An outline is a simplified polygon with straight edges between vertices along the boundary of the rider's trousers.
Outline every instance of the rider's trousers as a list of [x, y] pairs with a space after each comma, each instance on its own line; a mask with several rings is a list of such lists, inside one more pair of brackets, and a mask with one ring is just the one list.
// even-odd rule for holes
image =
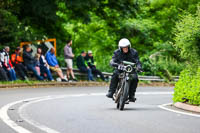
[[[138, 77], [137, 73], [131, 73], [131, 78], [129, 79], [130, 81], [129, 96], [129, 97], [131, 96], [135, 96], [136, 89], [138, 84]], [[110, 82], [109, 92], [110, 92], [114, 93], [117, 87], [119, 80], [119, 76], [120, 72], [119, 70], [115, 70], [112, 76], [111, 83]]]

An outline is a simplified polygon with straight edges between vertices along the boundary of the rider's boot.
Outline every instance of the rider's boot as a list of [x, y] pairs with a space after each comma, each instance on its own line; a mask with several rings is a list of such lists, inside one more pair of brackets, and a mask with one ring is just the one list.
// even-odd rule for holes
[[115, 94], [111, 91], [110, 91], [105, 95], [109, 98], [113, 98], [113, 94]]
[[129, 96], [129, 102], [135, 102], [136, 100], [135, 96], [131, 96], [130, 98]]
[[135, 102], [136, 101], [135, 94], [138, 82], [138, 81], [137, 77], [136, 79], [132, 81], [131, 86], [129, 90], [129, 101], [131, 102]]
[[129, 90], [129, 102], [135, 102], [136, 101], [135, 94], [135, 90]]
[[118, 81], [119, 80], [118, 77], [118, 73], [114, 72], [112, 77], [111, 81], [108, 92], [106, 95], [108, 98], [113, 98], [113, 95], [117, 87]]

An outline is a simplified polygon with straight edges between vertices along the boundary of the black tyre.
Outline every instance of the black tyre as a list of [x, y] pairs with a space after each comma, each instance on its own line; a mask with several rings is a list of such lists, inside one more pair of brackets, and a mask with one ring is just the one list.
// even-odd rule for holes
[[125, 82], [122, 94], [120, 97], [119, 105], [119, 109], [122, 110], [124, 109], [125, 103], [128, 98], [129, 90], [129, 84], [126, 80]]
[[116, 107], [118, 110], [119, 108], [119, 104], [120, 106], [119, 102], [119, 100]]

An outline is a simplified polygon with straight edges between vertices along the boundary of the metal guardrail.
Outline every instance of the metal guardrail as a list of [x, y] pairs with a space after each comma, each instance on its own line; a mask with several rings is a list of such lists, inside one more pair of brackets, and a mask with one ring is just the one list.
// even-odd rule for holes
[[[166, 80], [161, 78], [162, 77], [156, 76], [139, 76], [141, 75], [138, 76], [139, 80], [146, 81], [158, 81], [161, 82]], [[178, 81], [179, 77], [180, 76], [173, 76], [172, 79], [174, 81]], [[105, 76], [112, 76], [112, 73], [102, 72]]]
[[[166, 80], [161, 78], [162, 77], [156, 76], [139, 76], [141, 75], [138, 76], [139, 80], [144, 81], [154, 81], [161, 82]], [[80, 72], [78, 69], [73, 69], [75, 75], [84, 76], [88, 75], [85, 73]], [[112, 73], [104, 72], [102, 72], [104, 76], [109, 78], [110, 80], [112, 76]], [[172, 79], [172, 81], [178, 81], [179, 77], [180, 76], [173, 76]], [[66, 71], [66, 68], [60, 68], [64, 71]]]

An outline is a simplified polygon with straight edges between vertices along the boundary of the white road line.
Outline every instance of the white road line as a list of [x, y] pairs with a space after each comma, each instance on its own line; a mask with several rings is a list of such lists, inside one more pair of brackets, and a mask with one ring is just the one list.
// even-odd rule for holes
[[69, 97], [77, 97], [90, 96], [90, 94], [74, 94], [72, 95], [65, 95], [53, 96], [49, 96], [43, 97], [39, 99], [37, 99], [34, 101], [32, 101], [22, 105], [19, 109], [19, 114], [21, 118], [30, 124], [39, 129], [45, 132], [50, 133], [59, 133], [59, 132], [46, 126], [39, 123], [31, 119], [28, 115], [28, 114], [25, 113], [25, 109], [24, 111], [22, 110], [32, 104], [44, 101], [51, 100], [59, 99]]
[[[78, 94], [66, 95], [52, 96], [48, 96], [32, 98], [18, 101], [10, 103], [4, 106], [0, 109], [0, 119], [5, 123], [11, 128], [17, 132], [18, 133], [32, 133], [32, 132], [26, 129], [21, 126], [20, 126], [8, 116], [8, 112], [9, 108], [15, 105], [23, 102], [24, 101], [29, 101], [29, 102], [22, 105], [19, 109], [19, 115], [26, 121], [30, 124], [39, 129], [48, 133], [59, 133], [59, 132], [49, 128], [35, 121], [30, 119], [23, 111], [23, 109], [32, 104], [35, 103], [47, 100], [60, 99], [60, 98], [73, 97], [93, 96], [102, 96], [106, 94], [107, 93], [92, 93], [88, 94]], [[166, 95], [173, 94], [173, 92], [138, 92], [135, 94], [142, 95]]]
[[[136, 92], [136, 94], [141, 95], [167, 95], [175, 93], [172, 91], [168, 92]], [[89, 93], [91, 94], [87, 94], [90, 95], [95, 96], [99, 96], [106, 95], [106, 93]]]
[[171, 109], [170, 109], [165, 106], [168, 106], [172, 104], [173, 103], [166, 103], [168, 104], [163, 104], [158, 106], [159, 108], [169, 111], [180, 114], [187, 115], [195, 117], [200, 117], [200, 115], [189, 113], [184, 112]]
[[175, 93], [172, 91], [170, 92], [139, 92], [137, 93], [136, 91], [136, 94], [141, 95], [167, 95]]
[[[16, 104], [23, 102], [23, 100], [19, 101], [17, 101], [6, 105], [1, 108], [0, 112], [0, 116], [1, 120], [7, 124], [8, 126], [14, 130], [19, 133], [31, 133], [31, 132], [20, 126], [14, 121], [10, 119], [11, 118], [7, 115], [9, 114], [7, 113], [10, 107]], [[33, 100], [38, 98], [30, 98], [32, 99], [27, 99], [29, 100]]]
[[45, 99], [45, 97], [41, 99], [36, 100], [31, 102], [29, 102], [25, 104], [24, 104], [20, 107], [18, 112], [21, 118], [30, 124], [39, 129], [45, 132], [50, 133], [59, 133], [59, 132], [53, 129], [49, 128], [46, 126], [41, 124], [36, 121], [32, 120], [28, 115], [27, 113], [26, 115], [25, 109], [23, 112], [23, 109], [32, 104], [43, 101], [55, 99], [60, 98], [64, 98], [64, 96], [56, 97], [49, 96], [47, 97]]

